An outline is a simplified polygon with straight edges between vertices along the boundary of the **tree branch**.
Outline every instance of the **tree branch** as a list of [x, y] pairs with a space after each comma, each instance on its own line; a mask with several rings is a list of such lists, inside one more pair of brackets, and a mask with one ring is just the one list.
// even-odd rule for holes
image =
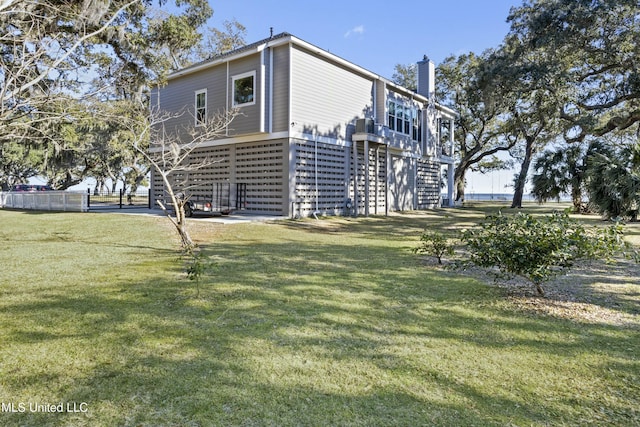
[[[50, 64], [45, 67], [44, 70], [40, 70], [36, 76], [15, 88], [16, 89], [8, 90], [3, 94], [1, 101], [3, 103], [13, 98], [17, 94], [21, 93], [28, 90], [50, 75], [51, 72], [55, 70], [77, 50], [82, 45], [92, 38], [106, 30], [120, 14], [123, 11], [141, 0], [131, 0], [114, 12], [108, 20], [101, 26], [97, 29], [89, 33], [81, 35], [75, 42]], [[48, 50], [46, 47], [42, 47], [31, 55], [26, 55], [29, 59], [23, 65], [22, 70], [26, 70], [31, 65], [35, 64], [38, 58], [45, 55]], [[5, 8], [11, 5], [14, 2], [10, 0], [0, 0], [7, 2]], [[26, 49], [26, 44], [23, 44], [23, 49]], [[7, 88], [9, 85], [5, 85]]]

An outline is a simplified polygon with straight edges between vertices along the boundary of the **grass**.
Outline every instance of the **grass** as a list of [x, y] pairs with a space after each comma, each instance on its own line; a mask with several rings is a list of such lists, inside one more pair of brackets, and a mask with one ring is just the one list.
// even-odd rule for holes
[[[149, 426], [270, 425], [412, 426], [419, 425], [634, 425], [640, 417], [640, 286], [635, 278], [625, 279], [602, 267], [597, 278], [578, 273], [565, 279], [582, 281], [592, 297], [581, 302], [585, 308], [601, 306], [624, 315], [623, 323], [588, 317], [569, 318], [527, 309], [509, 298], [509, 291], [466, 276], [425, 265], [424, 258], [411, 253], [424, 229], [451, 230], [477, 222], [496, 206], [480, 205], [469, 208], [431, 211], [413, 215], [352, 219], [342, 218], [228, 225], [192, 221], [191, 228], [212, 267], [201, 279], [199, 297], [180, 264], [171, 231], [162, 219], [110, 214], [25, 213], [0, 210], [0, 266], [0, 400], [5, 404], [27, 403], [25, 413], [0, 412], [0, 425], [48, 426], [115, 425]], [[85, 403], [86, 412], [68, 413], [29, 412], [29, 403], [53, 403]], [[630, 226], [630, 238], [638, 240], [638, 225]], [[550, 207], [532, 207], [528, 210], [542, 213]]]

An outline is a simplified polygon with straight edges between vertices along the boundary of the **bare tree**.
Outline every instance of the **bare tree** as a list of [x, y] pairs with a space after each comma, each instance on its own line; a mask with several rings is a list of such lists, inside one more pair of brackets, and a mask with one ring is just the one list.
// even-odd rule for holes
[[[144, 125], [137, 121], [131, 121], [132, 133], [135, 137], [132, 141], [133, 148], [143, 156], [149, 163], [156, 176], [162, 180], [169, 203], [173, 206], [173, 213], [163, 200], [157, 200], [158, 204], [170, 220], [179, 236], [184, 250], [191, 251], [195, 245], [186, 227], [186, 221], [185, 206], [188, 201], [188, 196], [180, 193], [186, 188], [180, 188], [175, 179], [176, 175], [196, 171], [210, 166], [220, 160], [207, 157], [194, 160], [193, 152], [204, 143], [218, 138], [222, 136], [231, 122], [238, 114], [237, 110], [228, 110], [211, 115], [197, 126], [179, 127], [173, 125], [174, 121], [189, 113], [185, 111], [177, 113], [170, 113], [152, 109], [149, 115], [149, 119]], [[193, 118], [190, 122], [194, 124]]]

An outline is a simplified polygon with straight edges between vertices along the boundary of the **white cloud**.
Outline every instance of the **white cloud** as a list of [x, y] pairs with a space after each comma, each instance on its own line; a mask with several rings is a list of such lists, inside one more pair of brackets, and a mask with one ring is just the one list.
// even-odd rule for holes
[[344, 37], [347, 38], [351, 36], [352, 35], [362, 35], [365, 31], [365, 29], [363, 25], [359, 25], [351, 29], [344, 34]]

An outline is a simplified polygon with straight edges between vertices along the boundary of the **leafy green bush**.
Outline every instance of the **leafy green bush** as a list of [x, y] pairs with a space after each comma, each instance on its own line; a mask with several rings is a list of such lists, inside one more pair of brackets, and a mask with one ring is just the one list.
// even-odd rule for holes
[[437, 258], [439, 264], [442, 264], [442, 258], [445, 254], [450, 256], [454, 254], [454, 246], [447, 237], [439, 233], [424, 231], [420, 239], [421, 243], [419, 247], [414, 249], [414, 253], [426, 254]]
[[190, 247], [183, 251], [183, 257], [185, 261], [185, 267], [187, 278], [195, 283], [196, 287], [196, 298], [199, 297], [201, 277], [206, 274], [211, 267], [211, 263], [207, 258], [204, 253], [200, 251], [197, 247]]
[[489, 216], [477, 227], [463, 231], [461, 239], [467, 246], [469, 253], [467, 262], [482, 267], [496, 267], [506, 276], [520, 276], [530, 281], [536, 288], [540, 295], [545, 295], [542, 285], [556, 275], [569, 269], [576, 261], [602, 258], [609, 259], [615, 254], [623, 251], [630, 246], [623, 239], [623, 225], [616, 224], [603, 228], [594, 227], [588, 229], [582, 224], [571, 219], [566, 212], [539, 217], [534, 217], [528, 214], [502, 215]]

